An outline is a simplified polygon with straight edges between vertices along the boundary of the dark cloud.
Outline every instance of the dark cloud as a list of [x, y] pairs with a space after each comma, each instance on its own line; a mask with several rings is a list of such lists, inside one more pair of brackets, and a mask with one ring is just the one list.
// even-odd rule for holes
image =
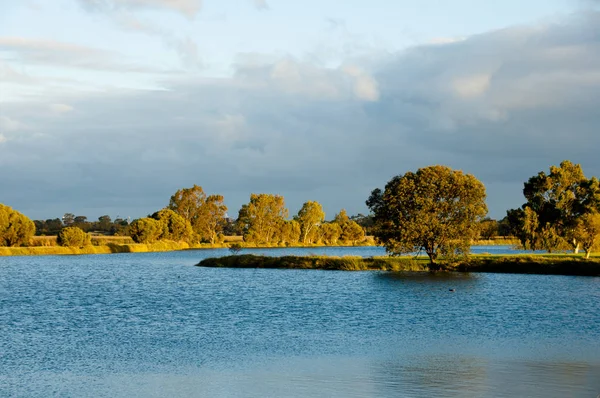
[[27, 121], [27, 129], [6, 133], [0, 148], [0, 184], [3, 188], [0, 200], [35, 217], [54, 217], [69, 211], [95, 217], [109, 212], [138, 217], [162, 207], [176, 189], [197, 183], [208, 191], [224, 194], [233, 215], [251, 192], [270, 192], [284, 194], [292, 213], [306, 200], [322, 201], [329, 217], [343, 207], [351, 213], [366, 212], [364, 201], [374, 187], [382, 187], [392, 176], [432, 164], [446, 164], [476, 175], [488, 186], [490, 215], [501, 218], [505, 210], [522, 204], [521, 183], [531, 176], [567, 158], [582, 165], [588, 175], [600, 175], [600, 161], [598, 157], [600, 115], [596, 109], [600, 99], [600, 14], [588, 12], [558, 24], [505, 29], [449, 43], [423, 46], [383, 57], [376, 67], [343, 66], [337, 69], [326, 69], [288, 57], [273, 61], [257, 56], [241, 57], [233, 78], [205, 80], [186, 78], [162, 82], [168, 90], [122, 92], [60, 100], [73, 110], [62, 114], [42, 112], [46, 104], [5, 104], [3, 111], [12, 124]]

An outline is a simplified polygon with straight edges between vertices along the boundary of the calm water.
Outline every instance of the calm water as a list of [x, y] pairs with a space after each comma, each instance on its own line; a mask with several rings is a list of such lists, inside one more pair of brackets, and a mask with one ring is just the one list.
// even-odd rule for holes
[[[94, 396], [127, 397], [472, 397], [596, 397], [600, 392], [600, 278], [501, 274], [443, 275], [289, 270], [207, 269], [192, 266], [203, 257], [228, 254], [226, 250], [84, 256], [0, 257], [0, 397]], [[343, 249], [303, 249], [304, 253], [375, 255], [379, 248]], [[266, 251], [274, 255], [300, 252], [294, 249]], [[493, 247], [479, 250], [493, 253]]]

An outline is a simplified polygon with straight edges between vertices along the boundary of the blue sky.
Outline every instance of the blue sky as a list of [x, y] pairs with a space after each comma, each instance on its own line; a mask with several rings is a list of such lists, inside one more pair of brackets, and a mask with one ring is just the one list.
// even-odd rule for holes
[[0, 201], [34, 218], [56, 218], [68, 211], [94, 219], [103, 214], [140, 217], [165, 206], [174, 190], [199, 184], [209, 193], [223, 194], [233, 216], [253, 191], [283, 194], [293, 215], [305, 200], [321, 201], [329, 218], [344, 207], [352, 214], [367, 211], [364, 202], [372, 189], [383, 186], [392, 176], [432, 164], [445, 164], [473, 174], [486, 183], [491, 217], [502, 218], [505, 210], [521, 205], [523, 180], [567, 158], [582, 165], [587, 175], [600, 175], [597, 103], [600, 91], [600, 18], [596, 1], [563, 0], [486, 2], [471, 0], [373, 1], [149, 0], [12, 0], [0, 2], [0, 185]]

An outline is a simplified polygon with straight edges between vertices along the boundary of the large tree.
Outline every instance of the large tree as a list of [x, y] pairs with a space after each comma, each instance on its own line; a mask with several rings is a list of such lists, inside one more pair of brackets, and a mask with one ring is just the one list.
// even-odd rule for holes
[[283, 196], [262, 193], [264, 194], [251, 194], [249, 203], [243, 205], [239, 212], [237, 223], [243, 232], [244, 240], [248, 242], [268, 244], [275, 243], [274, 238], [280, 234], [280, 229], [288, 215], [288, 210], [285, 206], [285, 202]]
[[174, 211], [190, 222], [194, 231], [201, 240], [213, 243], [215, 242], [218, 234], [221, 233], [227, 221], [226, 216], [227, 208], [224, 203], [224, 198], [220, 195], [211, 195], [207, 197], [202, 188], [195, 184], [192, 188], [184, 188], [179, 190], [170, 198], [170, 202], [168, 208]]
[[471, 242], [478, 235], [478, 224], [488, 212], [485, 202], [486, 195], [484, 185], [473, 176], [444, 166], [437, 165], [424, 168], [395, 177], [386, 184], [384, 191], [375, 188], [366, 203], [374, 214], [375, 224], [374, 234], [377, 239], [383, 243], [390, 254], [397, 255], [423, 251], [429, 256], [430, 261], [433, 266], [440, 255], [453, 256], [457, 254], [468, 254]]
[[590, 179], [586, 178], [580, 165], [566, 160], [558, 166], [551, 166], [549, 175], [542, 171], [525, 182], [523, 192], [527, 201], [520, 210], [510, 210], [508, 214], [513, 216], [518, 235], [524, 247], [530, 249], [544, 249], [550, 251], [560, 249], [571, 248], [576, 254], [581, 246], [579, 230], [585, 222], [591, 222], [592, 218], [585, 216], [600, 210], [600, 184], [595, 177]]
[[325, 220], [325, 214], [321, 205], [321, 204], [315, 201], [309, 201], [304, 203], [302, 207], [295, 218], [300, 224], [303, 244], [314, 243], [309, 240], [311, 233]]

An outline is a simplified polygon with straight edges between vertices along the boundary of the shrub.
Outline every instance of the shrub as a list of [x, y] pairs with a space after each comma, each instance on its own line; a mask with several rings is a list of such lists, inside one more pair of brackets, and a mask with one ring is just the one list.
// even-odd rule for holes
[[57, 239], [57, 243], [61, 246], [80, 247], [80, 248], [91, 244], [91, 239], [90, 235], [78, 227], [66, 227], [59, 232]]

